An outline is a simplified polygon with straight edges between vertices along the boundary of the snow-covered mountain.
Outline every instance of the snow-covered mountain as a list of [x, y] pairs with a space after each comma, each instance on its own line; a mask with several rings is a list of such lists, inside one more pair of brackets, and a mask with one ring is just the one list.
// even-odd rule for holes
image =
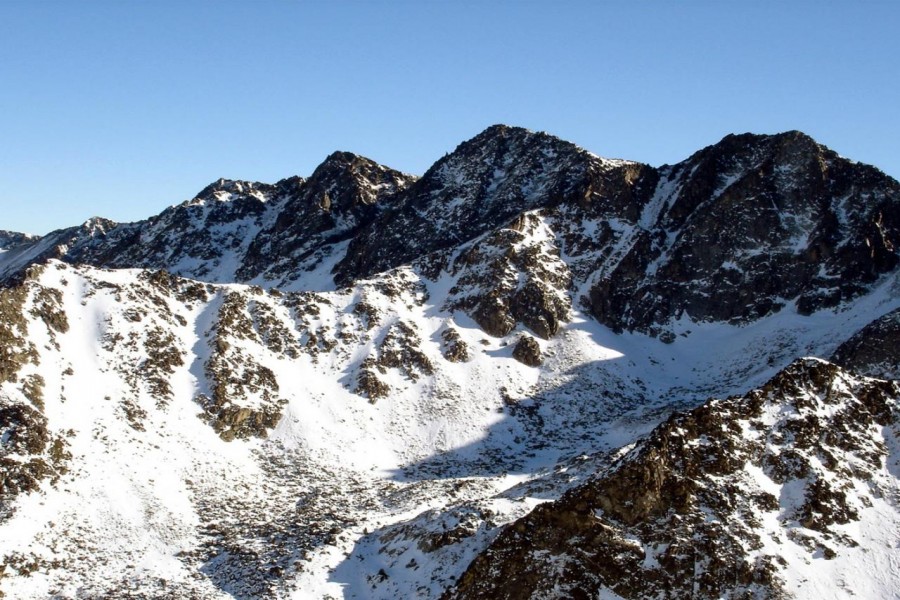
[[118, 224], [100, 218], [40, 237], [0, 234], [0, 594], [12, 598], [381, 598], [412, 597], [843, 597], [845, 589], [888, 599], [900, 585], [896, 545], [900, 528], [898, 481], [898, 357], [900, 184], [871, 167], [848, 161], [800, 133], [730, 136], [671, 167], [604, 159], [547, 134], [496, 125], [458, 147], [417, 179], [349, 153], [335, 152], [308, 178], [292, 177], [271, 185], [219, 179], [192, 199], [139, 223]]

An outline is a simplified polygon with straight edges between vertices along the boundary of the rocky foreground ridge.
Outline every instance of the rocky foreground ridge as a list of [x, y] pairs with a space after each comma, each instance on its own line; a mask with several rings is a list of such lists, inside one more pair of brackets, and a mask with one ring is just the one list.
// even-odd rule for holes
[[274, 184], [218, 180], [195, 197], [143, 222], [119, 224], [100, 218], [40, 237], [0, 233], [0, 596], [78, 598], [710, 597], [817, 597], [846, 590], [886, 598], [900, 585], [894, 546], [900, 525], [897, 443], [900, 184], [876, 169], [844, 159], [801, 133], [729, 136], [676, 165], [659, 167], [602, 158], [547, 134], [495, 125], [442, 158], [421, 177], [406, 175], [350, 153], [335, 152], [307, 178], [291, 177]]
[[[831, 363], [801, 358], [749, 395], [708, 402], [693, 410], [674, 414], [601, 475], [567, 492], [560, 500], [542, 505], [508, 528], [472, 563], [447, 598], [590, 598], [610, 592], [625, 598], [757, 597], [780, 598], [792, 596], [781, 572], [795, 563], [834, 559], [840, 551], [859, 551], [855, 531], [861, 512], [878, 506], [886, 510], [897, 497], [898, 437], [898, 382], [855, 378]], [[835, 593], [862, 593], [848, 585]]]

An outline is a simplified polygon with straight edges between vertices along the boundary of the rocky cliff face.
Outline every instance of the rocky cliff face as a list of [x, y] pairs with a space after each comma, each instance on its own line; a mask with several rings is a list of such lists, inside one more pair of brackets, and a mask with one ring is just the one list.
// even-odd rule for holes
[[639, 227], [618, 261], [610, 264], [590, 291], [591, 311], [599, 320], [619, 330], [665, 331], [667, 323], [686, 314], [698, 321], [746, 322], [779, 310], [792, 302], [805, 315], [859, 295], [881, 275], [896, 268], [898, 224], [895, 204], [899, 189], [897, 183], [873, 168], [846, 161], [797, 131], [774, 136], [730, 136], [677, 165], [660, 169], [661, 181]]
[[506, 225], [524, 212], [582, 198], [587, 193], [592, 169], [601, 169], [608, 164], [575, 146], [548, 135], [504, 126], [494, 126], [458, 147], [455, 151], [437, 162], [395, 205], [367, 227], [350, 245], [346, 258], [335, 268], [338, 280], [344, 283], [401, 265], [432, 252], [451, 250], [462, 243]]
[[0, 563], [0, 596], [156, 598], [419, 597], [817, 597], [849, 584], [868, 597], [888, 597], [900, 582], [891, 567], [898, 518], [896, 384], [862, 377], [896, 378], [899, 184], [876, 170], [841, 158], [799, 133], [730, 136], [676, 165], [659, 167], [602, 158], [548, 135], [499, 125], [460, 145], [417, 179], [349, 153], [335, 152], [307, 178], [293, 177], [271, 184], [219, 179], [192, 199], [136, 224], [97, 219], [41, 237], [0, 234]]
[[336, 245], [352, 239], [361, 228], [373, 222], [386, 205], [390, 205], [390, 199], [409, 186], [415, 178], [384, 167], [362, 157], [339, 151], [331, 155], [280, 209], [273, 222], [258, 234], [249, 248], [237, 275], [239, 280], [251, 280], [261, 275], [270, 281], [286, 283], [314, 270], [321, 262], [337, 252]]
[[873, 321], [839, 346], [832, 357], [833, 361], [855, 372], [869, 376], [890, 379], [900, 379], [900, 309], [896, 309]]

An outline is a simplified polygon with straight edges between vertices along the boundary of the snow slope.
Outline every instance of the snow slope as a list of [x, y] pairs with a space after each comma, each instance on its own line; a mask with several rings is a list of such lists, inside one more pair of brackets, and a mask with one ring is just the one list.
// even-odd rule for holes
[[[12, 597], [126, 594], [163, 597], [168, 585], [201, 597], [281, 597], [439, 595], [501, 526], [591, 476], [618, 448], [629, 445], [678, 406], [694, 406], [710, 395], [721, 397], [766, 380], [797, 352], [827, 355], [871, 314], [897, 308], [896, 281], [888, 280], [855, 311], [821, 312], [807, 318], [788, 311], [746, 326], [679, 322], [682, 336], [670, 345], [640, 334], [616, 335], [578, 311], [553, 339], [540, 342], [546, 363], [538, 370], [512, 359], [512, 346], [522, 331], [491, 339], [462, 314], [443, 311], [434, 301], [449, 282], [425, 280], [410, 269], [400, 269], [347, 290], [322, 294], [266, 292], [249, 286], [214, 286], [139, 272], [75, 268], [56, 262], [25, 284], [32, 304], [42, 290], [58, 290], [69, 329], [54, 333], [40, 318], [29, 319], [28, 339], [40, 349], [40, 363], [23, 366], [18, 377], [41, 376], [48, 431], [65, 437], [69, 469], [57, 482], [16, 498], [13, 515], [0, 526], [0, 551], [7, 566], [1, 588]], [[203, 411], [203, 400], [224, 378], [209, 369], [221, 340], [228, 339], [228, 353], [272, 373], [275, 380], [227, 400], [230, 406], [265, 413], [267, 389], [276, 389], [279, 417], [265, 439], [240, 430], [232, 443], [215, 434], [216, 416]], [[400, 322], [408, 326], [431, 372], [415, 359], [380, 362], [390, 349], [383, 344]], [[452, 327], [471, 350], [470, 360], [453, 364], [442, 355], [440, 332]], [[360, 373], [373, 372], [391, 391], [373, 402], [358, 387]], [[229, 331], [222, 308], [235, 296], [250, 324]], [[29, 402], [13, 382], [1, 387], [3, 403]]]

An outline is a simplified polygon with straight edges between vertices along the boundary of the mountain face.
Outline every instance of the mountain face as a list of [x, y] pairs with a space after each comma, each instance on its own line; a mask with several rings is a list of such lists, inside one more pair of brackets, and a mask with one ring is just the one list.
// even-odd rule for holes
[[[459, 146], [453, 153], [439, 161], [392, 207], [366, 228], [353, 242], [336, 270], [338, 280], [344, 282], [393, 268], [435, 251], [451, 250], [462, 243], [510, 222], [524, 212], [556, 206], [563, 202], [583, 199], [596, 171], [610, 170], [615, 165], [623, 170], [616, 178], [626, 177], [627, 165], [602, 160], [573, 145], [547, 135], [497, 125]], [[609, 195], [613, 196], [622, 192], [614, 188]]]
[[715, 146], [702, 150], [681, 164], [661, 170], [662, 182], [645, 210], [646, 228], [640, 228], [619, 262], [591, 288], [592, 313], [613, 328], [651, 329], [686, 313], [693, 319], [736, 322], [749, 321], [782, 309], [790, 301], [804, 314], [838, 305], [843, 300], [857, 296], [881, 275], [896, 268], [897, 256], [892, 240], [897, 239], [898, 215], [891, 207], [898, 192], [897, 184], [874, 169], [846, 161], [797, 131], [775, 136], [729, 136]]
[[672, 167], [604, 159], [547, 134], [495, 125], [443, 157], [421, 177], [408, 176], [351, 153], [335, 152], [307, 178], [293, 177], [271, 184], [219, 179], [190, 200], [140, 222], [119, 224], [99, 218], [39, 237], [0, 232], [0, 597], [21, 598], [470, 598], [820, 597], [849, 589], [868, 598], [889, 598], [900, 584], [894, 556], [900, 521], [897, 447], [900, 184], [875, 169], [843, 158], [800, 133], [729, 136]]
[[251, 280], [260, 275], [267, 275], [269, 280], [285, 280], [285, 272], [297, 274], [314, 270], [322, 260], [329, 256], [334, 245], [350, 240], [364, 226], [374, 221], [382, 208], [390, 203], [391, 198], [414, 182], [414, 178], [381, 166], [367, 159], [347, 153], [333, 153], [313, 174], [301, 189], [281, 207], [277, 218], [254, 239], [237, 275], [240, 280]]

